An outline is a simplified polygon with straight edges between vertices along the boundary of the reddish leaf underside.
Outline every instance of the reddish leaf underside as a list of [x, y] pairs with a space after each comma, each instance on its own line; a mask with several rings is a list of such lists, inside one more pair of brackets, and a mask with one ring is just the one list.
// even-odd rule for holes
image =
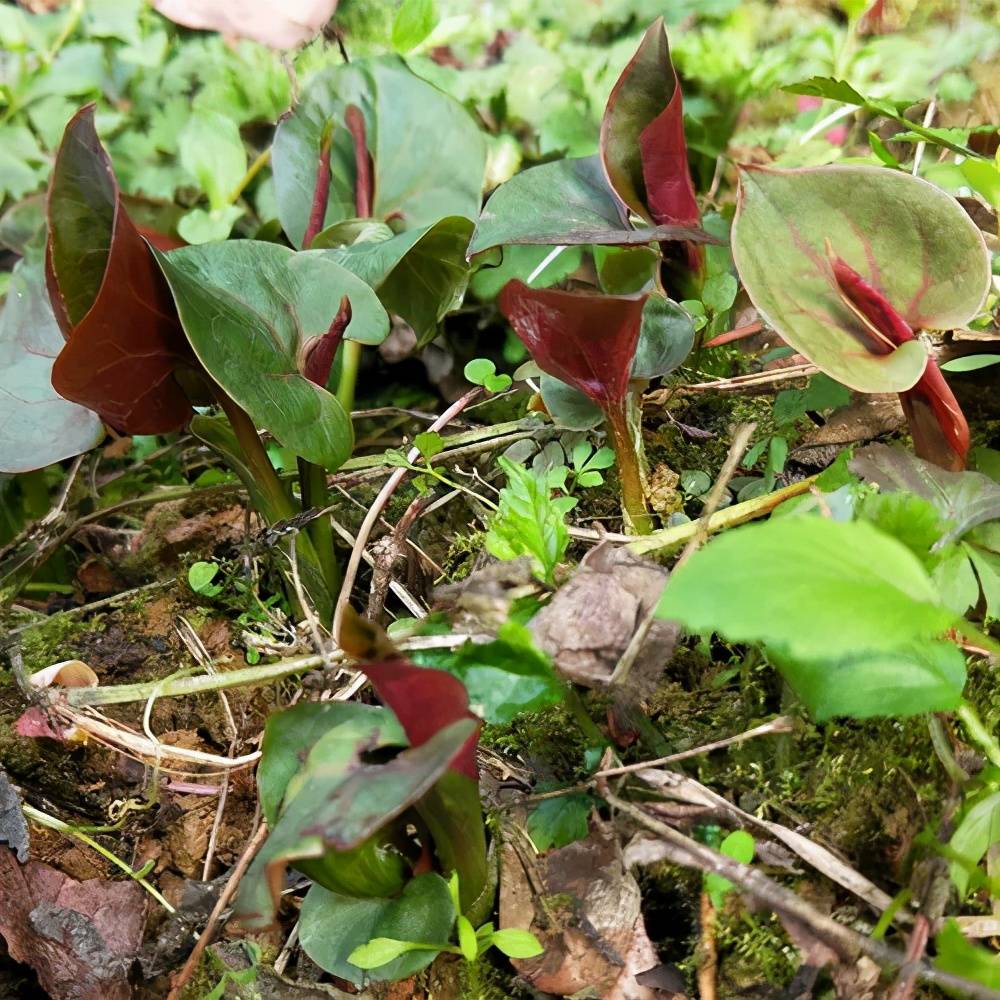
[[531, 288], [516, 279], [505, 286], [499, 298], [500, 309], [537, 364], [547, 373], [577, 388], [605, 410], [625, 399], [641, 325], [645, 298], [597, 295]]
[[[479, 719], [469, 709], [467, 692], [462, 682], [452, 675], [437, 669], [418, 667], [401, 657], [360, 665], [381, 700], [398, 718], [412, 747], [420, 747], [441, 730], [460, 719]], [[453, 760], [449, 769], [478, 782], [476, 755], [479, 733], [478, 726]]]
[[193, 357], [181, 327], [168, 289], [148, 246], [124, 210], [108, 156], [100, 144], [94, 125], [94, 105], [87, 105], [69, 121], [55, 161], [48, 199], [49, 238], [46, 255], [46, 278], [53, 307], [67, 342], [53, 365], [52, 384], [62, 396], [95, 410], [105, 421], [124, 433], [154, 434], [175, 431], [186, 424], [192, 413], [190, 402], [173, 375], [178, 366], [193, 366]]
[[[900, 394], [900, 401], [909, 424], [916, 452], [921, 457], [947, 469], [960, 470], [964, 468], [970, 444], [970, 431], [963, 413], [934, 358], [929, 356], [925, 371], [913, 388]], [[873, 354], [887, 354], [902, 344], [915, 339], [914, 331], [879, 290], [865, 280], [841, 258], [835, 256], [828, 246], [828, 253], [836, 286], [846, 304], [863, 319], [871, 335], [865, 346]]]
[[634, 56], [622, 73], [611, 93], [603, 116], [600, 140], [600, 154], [606, 175], [617, 196], [630, 211], [661, 224], [693, 225], [699, 223], [700, 215], [690, 174], [684, 128], [681, 90], [670, 56], [668, 42], [662, 19], [658, 18], [647, 30]]

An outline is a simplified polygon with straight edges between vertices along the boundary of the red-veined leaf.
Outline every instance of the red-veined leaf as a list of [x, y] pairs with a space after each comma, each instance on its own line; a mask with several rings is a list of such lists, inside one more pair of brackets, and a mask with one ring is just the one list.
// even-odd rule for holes
[[662, 18], [657, 18], [646, 32], [636, 52], [612, 90], [603, 116], [600, 139], [600, 153], [606, 175], [617, 196], [630, 211], [658, 224], [696, 225], [700, 216], [689, 171], [680, 86], [671, 60]]
[[46, 279], [53, 308], [67, 342], [52, 367], [52, 385], [62, 396], [96, 411], [105, 421], [122, 432], [142, 434], [166, 433], [183, 427], [192, 414], [190, 402], [173, 375], [178, 366], [194, 366], [193, 355], [179, 323], [170, 293], [147, 245], [125, 211], [108, 157], [101, 145], [94, 126], [94, 104], [79, 110], [68, 124], [55, 161], [48, 197], [49, 234], [46, 257]]
[[547, 373], [577, 388], [605, 410], [625, 398], [641, 326], [645, 298], [576, 293], [547, 289], [533, 289], [516, 279], [505, 286], [498, 299], [501, 310], [538, 365]]

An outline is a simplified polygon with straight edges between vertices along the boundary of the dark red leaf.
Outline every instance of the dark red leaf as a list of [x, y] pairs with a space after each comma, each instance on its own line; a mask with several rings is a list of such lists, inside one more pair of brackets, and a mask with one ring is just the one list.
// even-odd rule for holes
[[[934, 358], [929, 357], [924, 373], [911, 389], [899, 395], [909, 425], [916, 453], [921, 457], [947, 469], [964, 470], [970, 443], [970, 431], [963, 413]], [[864, 321], [871, 335], [865, 347], [873, 354], [887, 354], [900, 345], [916, 338], [914, 331], [883, 294], [828, 248], [835, 283], [844, 300]]]
[[681, 90], [670, 56], [668, 42], [662, 19], [658, 18], [647, 30], [635, 54], [622, 73], [611, 93], [603, 116], [600, 140], [601, 159], [611, 186], [629, 211], [661, 224], [692, 225], [699, 223], [700, 215], [690, 175], [684, 128]]
[[302, 371], [304, 376], [315, 384], [325, 388], [338, 349], [343, 339], [344, 333], [352, 318], [352, 310], [349, 298], [345, 294], [342, 298], [339, 309], [326, 333], [320, 338], [314, 338], [306, 347], [305, 359]]
[[83, 107], [68, 123], [56, 158], [48, 198], [48, 243], [46, 253], [46, 279], [52, 304], [67, 343], [53, 365], [52, 384], [62, 396], [96, 411], [108, 423], [124, 433], [153, 434], [177, 430], [186, 424], [192, 413], [190, 402], [173, 375], [178, 366], [194, 366], [193, 356], [178, 320], [171, 295], [148, 246], [125, 211], [111, 165], [94, 129], [94, 105]]
[[645, 297], [610, 296], [531, 288], [516, 279], [505, 286], [498, 300], [501, 310], [538, 365], [546, 372], [580, 390], [605, 410], [625, 398], [641, 325]]
[[[379, 697], [397, 717], [413, 747], [421, 746], [442, 729], [461, 719], [478, 719], [469, 709], [467, 691], [461, 681], [445, 671], [417, 666], [402, 658], [394, 658], [360, 666], [369, 678]], [[449, 769], [478, 782], [478, 770], [476, 762], [478, 728], [467, 741], [452, 762]]]

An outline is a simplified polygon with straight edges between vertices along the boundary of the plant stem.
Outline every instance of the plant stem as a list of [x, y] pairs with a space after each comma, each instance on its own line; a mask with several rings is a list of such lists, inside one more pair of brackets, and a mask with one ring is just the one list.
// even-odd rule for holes
[[220, 388], [216, 388], [216, 393], [219, 404], [229, 420], [244, 455], [247, 465], [254, 475], [256, 487], [266, 502], [267, 509], [259, 511], [270, 524], [293, 517], [296, 513], [292, 500], [273, 467], [253, 423], [246, 412]]
[[349, 414], [353, 407], [355, 390], [362, 352], [362, 343], [352, 340], [345, 340], [342, 345], [342, 363], [340, 377], [338, 384], [337, 397], [345, 411]]
[[310, 213], [302, 244], [304, 249], [308, 249], [316, 235], [322, 230], [326, 215], [331, 178], [330, 161], [333, 127], [332, 122], [328, 122], [321, 137], [319, 158]]
[[253, 161], [239, 182], [228, 197], [229, 204], [234, 204], [264, 167], [270, 162], [271, 154], [271, 147], [266, 147]]
[[596, 724], [590, 715], [581, 697], [572, 683], [566, 682], [564, 700], [567, 708], [583, 733], [589, 741], [591, 746], [604, 746], [608, 741], [605, 735]]
[[1000, 768], [1000, 745], [993, 734], [989, 732], [971, 703], [963, 701], [957, 709], [956, 714], [963, 724], [967, 734], [981, 749], [991, 764]]
[[[318, 561], [331, 597], [335, 599], [339, 591], [341, 579], [340, 569], [335, 555], [332, 525], [328, 514], [316, 518], [307, 525], [307, 532], [315, 549]], [[312, 508], [323, 509], [329, 505], [329, 497], [325, 469], [321, 466], [307, 461], [299, 456], [298, 463], [303, 511]]]
[[606, 424], [617, 462], [622, 492], [622, 503], [626, 516], [626, 524], [634, 534], [648, 535], [652, 530], [652, 520], [646, 506], [644, 490], [635, 441], [629, 425], [627, 399], [612, 405], [605, 412]]

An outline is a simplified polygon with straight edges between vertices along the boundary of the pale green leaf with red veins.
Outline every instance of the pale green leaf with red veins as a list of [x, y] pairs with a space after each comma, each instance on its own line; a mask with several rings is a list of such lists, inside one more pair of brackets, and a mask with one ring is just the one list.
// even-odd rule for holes
[[189, 247], [156, 256], [169, 284], [185, 331], [198, 358], [211, 375], [255, 422], [304, 459], [332, 469], [346, 461], [354, 445], [350, 419], [335, 396], [302, 375], [304, 346], [327, 332], [344, 295], [349, 299], [353, 315], [344, 337], [370, 344], [378, 343], [388, 334], [388, 317], [370, 286], [319, 252], [297, 253], [275, 244], [242, 239]]
[[830, 376], [861, 392], [902, 392], [916, 384], [926, 365], [926, 351], [917, 339], [889, 353], [878, 357], [865, 348], [872, 334], [836, 291], [825, 245], [880, 290], [913, 329], [950, 329], [967, 324], [979, 312], [990, 283], [990, 259], [980, 232], [954, 199], [929, 183], [904, 173], [859, 164], [790, 170], [742, 167], [738, 206], [732, 232], [733, 256], [744, 286], [763, 318], [793, 347]]
[[20, 473], [37, 469], [88, 450], [96, 445], [104, 435], [104, 428], [96, 413], [57, 394], [51, 384], [52, 365], [64, 342], [52, 311], [46, 290], [40, 262], [21, 260], [13, 271], [0, 317], [0, 473]]
[[671, 60], [662, 18], [658, 18], [647, 30], [636, 52], [612, 90], [603, 116], [600, 139], [600, 155], [607, 178], [618, 197], [631, 213], [660, 224], [697, 224], [700, 216], [688, 167], [680, 87]]
[[474, 220], [479, 213], [487, 150], [481, 131], [461, 104], [415, 75], [397, 57], [385, 57], [334, 67], [315, 76], [291, 114], [280, 122], [275, 134], [272, 161], [279, 217], [289, 239], [299, 247], [305, 233], [312, 203], [321, 141], [328, 124], [332, 122], [331, 183], [323, 229], [355, 216], [354, 184], [356, 175], [353, 143], [344, 122], [348, 104], [359, 107], [365, 118], [368, 148], [374, 163], [374, 217], [408, 229], [432, 225], [444, 217], [458, 215]]

